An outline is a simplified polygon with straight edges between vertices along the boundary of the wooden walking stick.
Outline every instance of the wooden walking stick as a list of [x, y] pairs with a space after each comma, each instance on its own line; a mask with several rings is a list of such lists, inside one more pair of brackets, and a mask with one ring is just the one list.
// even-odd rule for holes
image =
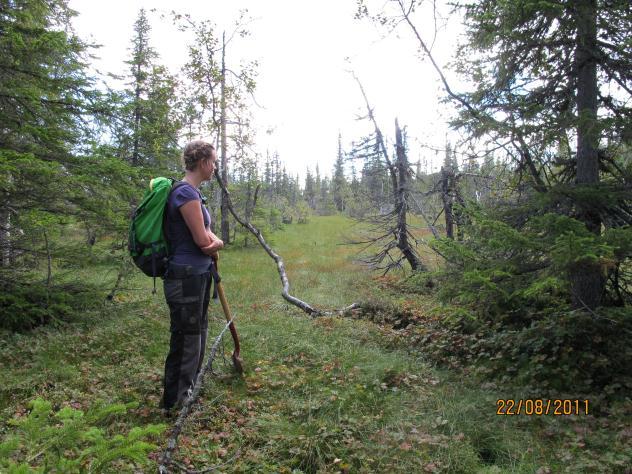
[[243, 360], [240, 356], [240, 344], [236, 328], [232, 317], [231, 312], [223, 288], [219, 274], [219, 268], [218, 264], [219, 258], [219, 254], [218, 256], [213, 257], [215, 269], [213, 277], [215, 280], [217, 291], [223, 310], [227, 322], [231, 322], [229, 327], [234, 343], [234, 350], [232, 356], [233, 365], [235, 369], [239, 374], [243, 374]]

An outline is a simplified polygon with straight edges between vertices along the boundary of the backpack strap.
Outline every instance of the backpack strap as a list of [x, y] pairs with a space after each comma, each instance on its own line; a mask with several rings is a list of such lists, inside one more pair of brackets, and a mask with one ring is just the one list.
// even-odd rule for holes
[[[165, 204], [165, 211], [163, 215], [163, 233], [168, 243], [169, 241], [167, 230], [168, 209], [167, 208], [171, 194], [177, 189], [183, 186], [188, 184], [188, 183], [171, 178], [172, 180], [172, 186], [168, 194]], [[169, 248], [169, 254], [171, 251]]]
[[[163, 215], [163, 234], [167, 243], [168, 256], [172, 254], [172, 251], [169, 237], [167, 229], [168, 229], [167, 223], [168, 215], [168, 205], [171, 194], [178, 188], [183, 186], [187, 184], [186, 182], [177, 180], [174, 178], [170, 178], [172, 182], [172, 185], [167, 197], [165, 204], [165, 209]], [[155, 292], [155, 281], [156, 277], [154, 275], [154, 294]]]

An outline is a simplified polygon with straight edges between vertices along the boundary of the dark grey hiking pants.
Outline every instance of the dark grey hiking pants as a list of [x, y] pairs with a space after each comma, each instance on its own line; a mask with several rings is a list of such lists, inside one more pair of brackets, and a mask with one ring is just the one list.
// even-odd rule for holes
[[170, 311], [170, 327], [171, 335], [169, 352], [165, 364], [164, 387], [162, 406], [168, 409], [186, 398], [187, 390], [192, 387], [202, 366], [205, 350], [208, 325], [208, 308], [210, 297], [211, 274], [207, 272], [200, 275], [192, 275], [181, 278], [165, 278], [164, 283], [164, 292]]

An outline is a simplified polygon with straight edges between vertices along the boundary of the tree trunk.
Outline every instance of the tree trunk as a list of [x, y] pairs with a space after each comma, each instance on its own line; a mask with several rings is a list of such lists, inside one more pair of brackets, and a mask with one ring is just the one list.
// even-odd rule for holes
[[454, 181], [454, 190], [455, 198], [459, 206], [461, 206], [454, 210], [454, 220], [456, 224], [457, 228], [457, 241], [462, 242], [464, 237], [463, 227], [467, 220], [463, 213], [463, 209], [465, 209], [465, 203], [458, 189], [458, 184], [456, 178]]
[[134, 136], [133, 140], [132, 161], [132, 166], [137, 166], [139, 163], [139, 141], [140, 127], [141, 113], [140, 106], [141, 86], [140, 77], [141, 69], [141, 65], [137, 63], [137, 71], [135, 89], [134, 118], [134, 123], [133, 132]]
[[[222, 42], [222, 63], [221, 78], [220, 119], [221, 163], [221, 174], [222, 180], [227, 187], [228, 185], [228, 167], [227, 148], [226, 125], [226, 90], [225, 45], [225, 33], [223, 33]], [[221, 238], [225, 244], [230, 243], [229, 212], [226, 202], [226, 195], [222, 192], [221, 211]]]
[[402, 138], [401, 130], [396, 119], [395, 121], [396, 135], [397, 179], [393, 181], [397, 182], [397, 188], [394, 189], [395, 195], [396, 209], [398, 214], [397, 229], [397, 237], [398, 239], [397, 246], [409, 263], [413, 271], [423, 270], [423, 267], [417, 256], [411, 247], [408, 239], [407, 216], [408, 205], [407, 204], [407, 188], [408, 166], [406, 154]]
[[0, 213], [0, 249], [1, 255], [0, 262], [0, 266], [7, 267], [11, 265], [12, 256], [11, 235], [11, 229], [10, 214], [7, 209], [3, 209]]
[[[575, 0], [575, 11], [577, 28], [575, 64], [578, 75], [576, 97], [578, 119], [577, 130], [577, 167], [576, 184], [583, 187], [599, 184], [599, 162], [598, 153], [599, 127], [597, 117], [597, 96], [598, 92], [596, 59], [594, 55], [597, 50], [597, 11], [596, 0]], [[570, 276], [573, 304], [576, 308], [587, 307], [594, 310], [601, 302], [605, 283], [599, 263], [580, 263], [570, 270]], [[601, 219], [597, 210], [584, 200], [577, 203], [576, 217], [584, 222], [587, 228], [596, 235], [601, 234]]]
[[47, 272], [46, 285], [48, 289], [51, 283], [52, 277], [52, 258], [51, 251], [47, 234], [46, 230], [44, 230], [43, 233], [47, 258]]
[[[251, 210], [252, 188], [252, 181], [250, 180], [250, 176], [248, 176], [248, 180], [246, 190], [245, 216], [245, 220], [250, 223], [251, 217]], [[247, 232], [244, 237], [244, 247], [248, 247], [248, 239], [249, 235]]]
[[444, 212], [446, 229], [446, 237], [450, 239], [454, 239], [454, 222], [452, 208], [452, 198], [450, 194], [450, 184], [451, 170], [445, 167], [441, 167], [441, 195], [443, 203]]

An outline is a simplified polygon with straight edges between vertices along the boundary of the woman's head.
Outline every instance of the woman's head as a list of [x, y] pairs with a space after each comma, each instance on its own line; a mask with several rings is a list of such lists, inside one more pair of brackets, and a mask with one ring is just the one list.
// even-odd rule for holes
[[216, 154], [213, 145], [202, 140], [196, 140], [188, 143], [184, 148], [181, 159], [184, 166], [187, 171], [194, 171], [202, 164], [212, 164], [210, 174], [213, 171], [216, 159]]

